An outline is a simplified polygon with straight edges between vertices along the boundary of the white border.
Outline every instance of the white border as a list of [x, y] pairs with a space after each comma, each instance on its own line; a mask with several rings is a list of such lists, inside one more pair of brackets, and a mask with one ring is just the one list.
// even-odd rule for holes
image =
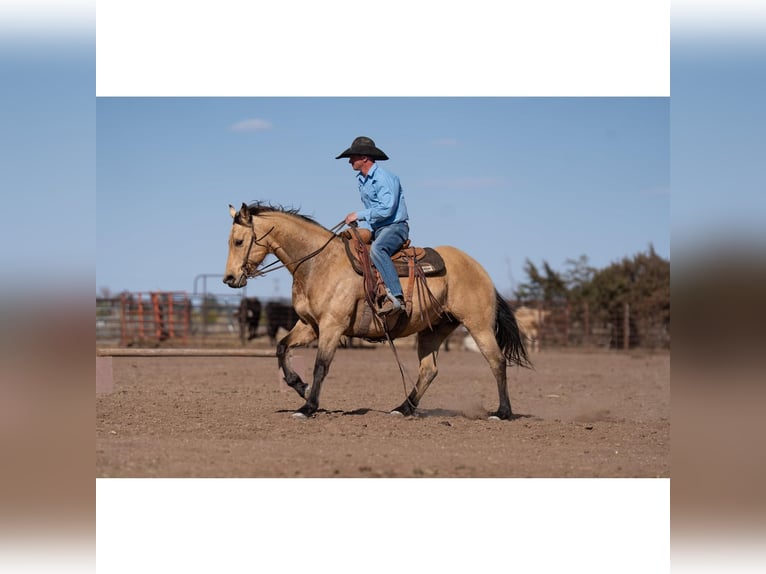
[[135, 573], [151, 566], [152, 571], [217, 571], [302, 572], [319, 568], [334, 572], [469, 572], [495, 570], [567, 571], [597, 573], [660, 573], [669, 571], [669, 479], [149, 479], [101, 479], [97, 481], [98, 508], [97, 513], [98, 571]]
[[183, 2], [171, 0], [112, 0], [99, 4], [97, 22], [97, 96], [668, 96], [670, 87], [669, 44], [670, 22], [669, 0], [544, 0], [512, 3], [489, 0], [475, 0], [470, 3], [441, 3], [406, 0], [390, 0], [383, 5], [350, 4], [339, 0], [270, 3], [227, 0], [216, 2]]

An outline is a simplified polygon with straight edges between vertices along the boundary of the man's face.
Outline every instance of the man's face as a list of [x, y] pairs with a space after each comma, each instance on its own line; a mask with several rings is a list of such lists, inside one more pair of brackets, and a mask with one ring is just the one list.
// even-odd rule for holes
[[349, 163], [355, 171], [361, 171], [362, 168], [365, 162], [366, 156], [360, 155], [350, 155], [349, 159]]

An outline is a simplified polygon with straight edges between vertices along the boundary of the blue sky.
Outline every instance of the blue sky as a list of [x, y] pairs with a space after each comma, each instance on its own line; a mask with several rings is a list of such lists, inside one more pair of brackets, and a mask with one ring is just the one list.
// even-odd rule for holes
[[[227, 205], [260, 200], [296, 207], [331, 228], [348, 212], [361, 207], [352, 170], [345, 160], [333, 159], [358, 135], [370, 135], [391, 158], [384, 165], [401, 177], [411, 217], [411, 240], [421, 246], [455, 245], [479, 259], [504, 293], [526, 278], [522, 268], [526, 259], [562, 270], [566, 260], [585, 255], [599, 268], [653, 246], [661, 256], [669, 257], [670, 213], [669, 178], [669, 100], [665, 98], [99, 98], [97, 102], [97, 288], [113, 291], [192, 290], [196, 275], [223, 273], [230, 222]], [[289, 275], [250, 281], [247, 294], [289, 296]]]

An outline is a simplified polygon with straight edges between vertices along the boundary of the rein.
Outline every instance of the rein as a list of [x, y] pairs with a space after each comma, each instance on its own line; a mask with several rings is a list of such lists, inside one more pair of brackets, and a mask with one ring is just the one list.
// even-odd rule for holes
[[[278, 260], [260, 269], [255, 269], [251, 274], [248, 270], [248, 259], [253, 245], [265, 246], [258, 243], [259, 239], [257, 237], [251, 217], [250, 224], [252, 235], [250, 243], [242, 265], [242, 272], [245, 277], [258, 277], [293, 265], [297, 266], [321, 253], [331, 242], [331, 241], [337, 237], [336, 231], [345, 226], [345, 221], [342, 221], [330, 229], [331, 237], [321, 247], [305, 256], [299, 258], [291, 262], [282, 264], [276, 267], [272, 267], [282, 262]], [[273, 226], [269, 231], [260, 238], [261, 241], [274, 230]]]
[[358, 243], [358, 254], [363, 270], [364, 268], [363, 278], [365, 285], [364, 293], [366, 301], [373, 313], [373, 317], [377, 324], [383, 329], [387, 340], [396, 360], [400, 373], [406, 401], [414, 411], [415, 405], [410, 401], [407, 386], [406, 376], [404, 367], [390, 333], [387, 320], [380, 317], [375, 311], [375, 302], [373, 296], [375, 289], [375, 281], [373, 277], [371, 257], [368, 250], [364, 248], [364, 243], [361, 238], [358, 231], [358, 223], [352, 222], [349, 226]]

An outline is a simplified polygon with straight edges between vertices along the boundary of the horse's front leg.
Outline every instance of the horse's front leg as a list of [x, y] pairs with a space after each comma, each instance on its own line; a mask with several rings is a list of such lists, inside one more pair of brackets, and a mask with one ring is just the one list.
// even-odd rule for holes
[[278, 342], [276, 352], [279, 366], [283, 373], [286, 384], [295, 390], [301, 397], [306, 398], [306, 391], [308, 384], [303, 381], [296, 371], [292, 368], [291, 361], [292, 349], [299, 346], [303, 346], [307, 345], [316, 339], [316, 333], [310, 325], [302, 321], [298, 321], [291, 331]]
[[308, 398], [305, 403], [293, 416], [300, 418], [306, 418], [312, 416], [317, 410], [319, 406], [319, 397], [321, 390], [322, 384], [328, 372], [341, 338], [343, 329], [339, 328], [330, 328], [320, 324], [319, 331], [318, 346], [313, 375], [313, 379]]

